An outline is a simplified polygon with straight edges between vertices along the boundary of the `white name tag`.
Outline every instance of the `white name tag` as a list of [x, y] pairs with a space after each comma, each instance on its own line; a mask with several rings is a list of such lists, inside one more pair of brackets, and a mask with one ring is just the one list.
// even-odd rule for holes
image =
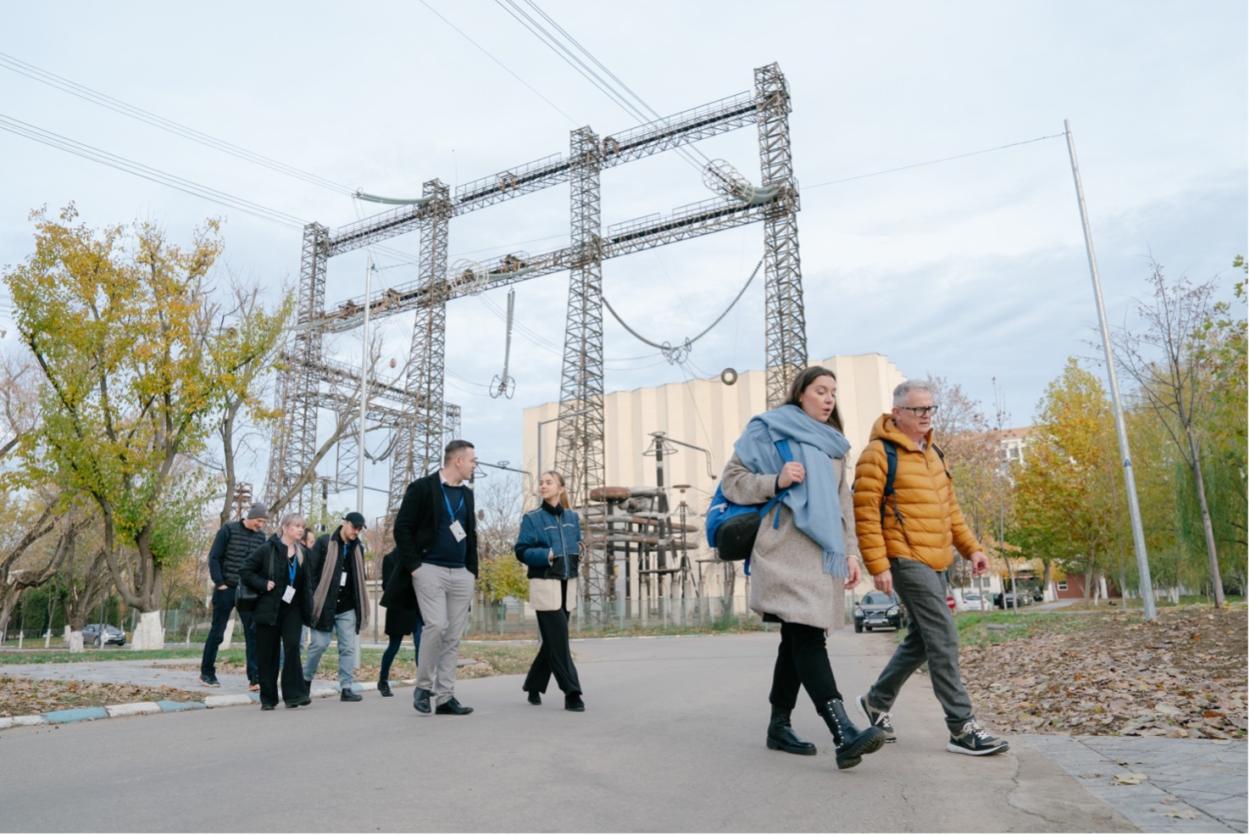
[[348, 578], [348, 573], [345, 571], [341, 572], [340, 586], [345, 586], [347, 582]]
[[457, 543], [458, 543], [465, 539], [467, 535], [459, 520], [455, 520], [450, 524], [449, 528]]
[[295, 593], [295, 588], [291, 586], [287, 586], [283, 593], [282, 600], [285, 603], [292, 603]]

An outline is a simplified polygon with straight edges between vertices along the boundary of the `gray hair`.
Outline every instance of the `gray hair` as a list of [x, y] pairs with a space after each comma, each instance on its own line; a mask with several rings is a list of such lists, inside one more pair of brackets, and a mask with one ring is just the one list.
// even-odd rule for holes
[[281, 518], [280, 525], [280, 530], [286, 529], [285, 527], [297, 521], [302, 525], [305, 521], [303, 515], [296, 513], [287, 513]]
[[898, 407], [903, 407], [909, 393], [913, 391], [920, 391], [935, 395], [933, 382], [927, 380], [909, 379], [898, 385], [893, 392], [893, 406]]

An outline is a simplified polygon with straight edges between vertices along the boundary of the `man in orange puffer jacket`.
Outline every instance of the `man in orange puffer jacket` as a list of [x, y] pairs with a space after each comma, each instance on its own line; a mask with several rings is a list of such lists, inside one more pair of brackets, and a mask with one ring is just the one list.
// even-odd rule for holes
[[[863, 560], [879, 591], [897, 594], [910, 613], [910, 630], [871, 689], [857, 701], [871, 723], [885, 730], [888, 740], [896, 739], [889, 713], [903, 684], [922, 663], [927, 663], [934, 691], [944, 710], [950, 735], [947, 751], [972, 755], [991, 755], [1008, 750], [1008, 743], [985, 732], [974, 718], [971, 702], [960, 676], [957, 628], [945, 600], [945, 583], [939, 574], [952, 563], [952, 545], [972, 563], [975, 576], [987, 571], [988, 559], [964, 520], [941, 453], [932, 440], [932, 416], [937, 410], [931, 385], [922, 381], [906, 381], [895, 388], [892, 413], [879, 417], [857, 465], [854, 487], [856, 531]], [[886, 494], [892, 457], [897, 457], [891, 493]]]

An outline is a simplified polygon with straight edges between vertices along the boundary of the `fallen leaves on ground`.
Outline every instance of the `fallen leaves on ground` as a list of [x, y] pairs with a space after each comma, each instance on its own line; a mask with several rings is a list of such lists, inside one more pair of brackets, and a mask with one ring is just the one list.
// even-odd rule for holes
[[191, 701], [202, 699], [203, 695], [172, 688], [60, 680], [32, 679], [0, 676], [0, 716], [15, 716], [37, 714], [59, 710], [162, 700]]
[[1049, 619], [1055, 629], [1032, 629], [1027, 637], [961, 648], [962, 675], [981, 720], [996, 731], [1053, 734], [1156, 736], [1244, 740], [1247, 726], [1247, 609], [1217, 611], [1204, 606], [1161, 609], [1157, 621], [1145, 624], [1138, 614], [1119, 611], [1071, 614], [1082, 623], [1079, 633], [1064, 629], [1063, 620]]

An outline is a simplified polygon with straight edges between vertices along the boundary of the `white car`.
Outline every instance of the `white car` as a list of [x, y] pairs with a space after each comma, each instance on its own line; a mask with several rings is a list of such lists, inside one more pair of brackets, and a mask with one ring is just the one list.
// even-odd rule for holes
[[958, 612], [979, 611], [983, 609], [988, 610], [993, 608], [988, 596], [984, 599], [985, 603], [983, 608], [983, 599], [981, 594], [977, 592], [963, 592], [956, 595], [956, 608]]

